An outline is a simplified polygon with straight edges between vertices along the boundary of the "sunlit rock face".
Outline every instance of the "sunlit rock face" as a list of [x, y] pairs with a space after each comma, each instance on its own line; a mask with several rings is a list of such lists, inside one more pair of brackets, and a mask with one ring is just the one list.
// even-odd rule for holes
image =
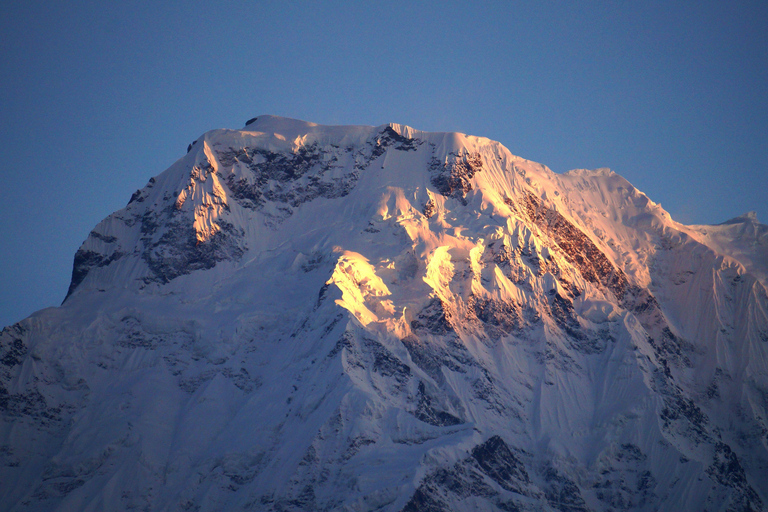
[[428, 133], [395, 124], [377, 127], [327, 126], [262, 115], [239, 130], [216, 130], [201, 136], [181, 159], [134, 194], [128, 205], [96, 226], [75, 256], [71, 288], [62, 306], [39, 312], [0, 333], [0, 508], [11, 511], [94, 510], [434, 511], [515, 510], [762, 510], [768, 502], [768, 229], [749, 214], [719, 226], [683, 226], [620, 176], [605, 169], [554, 174], [544, 166], [516, 157], [496, 141], [453, 133]]

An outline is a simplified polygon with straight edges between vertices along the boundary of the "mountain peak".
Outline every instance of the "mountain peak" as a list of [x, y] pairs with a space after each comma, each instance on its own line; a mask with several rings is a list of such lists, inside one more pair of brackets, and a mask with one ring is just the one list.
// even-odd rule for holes
[[759, 223], [756, 211], [749, 211], [749, 212], [733, 218], [721, 223], [721, 225], [735, 224], [744, 223]]
[[317, 126], [318, 124], [302, 120], [272, 115], [261, 115], [252, 118], [246, 121], [245, 125], [249, 130], [260, 131], [268, 131], [278, 133], [285, 131], [308, 131]]
[[768, 455], [761, 432], [768, 432], [768, 292], [757, 273], [768, 260], [764, 228], [738, 224], [700, 231], [673, 222], [659, 206], [607, 168], [554, 174], [545, 166], [514, 156], [500, 143], [460, 133], [425, 132], [394, 123], [377, 126], [327, 126], [274, 116], [258, 116], [242, 130], [214, 130], [202, 135], [184, 156], [134, 194], [127, 205], [98, 224], [75, 255], [70, 293], [63, 306], [46, 310], [0, 332], [0, 501], [12, 510], [82, 510], [108, 503], [157, 510], [373, 511], [570, 510], [761, 510], [768, 501], [768, 483], [759, 470], [768, 466]]

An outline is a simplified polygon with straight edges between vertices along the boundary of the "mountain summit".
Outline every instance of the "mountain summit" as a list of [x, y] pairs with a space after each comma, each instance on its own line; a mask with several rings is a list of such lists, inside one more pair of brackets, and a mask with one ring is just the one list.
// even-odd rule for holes
[[77, 251], [68, 295], [61, 307], [42, 310], [0, 333], [0, 509], [11, 511], [91, 510], [454, 511], [763, 510], [768, 498], [768, 228], [749, 215], [717, 226], [684, 226], [619, 175], [607, 169], [570, 171], [559, 176], [544, 166], [513, 155], [497, 141], [456, 133], [427, 133], [403, 125], [329, 126], [261, 115], [238, 130], [213, 130], [190, 144], [187, 154], [133, 195], [126, 207], [100, 222]]

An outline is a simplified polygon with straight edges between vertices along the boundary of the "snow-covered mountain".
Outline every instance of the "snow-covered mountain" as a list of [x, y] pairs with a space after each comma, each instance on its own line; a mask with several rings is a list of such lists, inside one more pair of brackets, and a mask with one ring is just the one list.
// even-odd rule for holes
[[223, 510], [306, 511], [763, 510], [768, 502], [768, 231], [750, 214], [716, 226], [683, 226], [620, 176], [606, 169], [571, 171], [561, 175], [512, 154], [496, 141], [454, 133], [426, 133], [396, 123], [377, 127], [327, 126], [263, 115], [239, 130], [214, 130], [194, 142], [185, 156], [134, 194], [127, 206], [99, 223], [76, 254], [70, 291], [61, 307], [43, 310], [1, 332], [0, 339], [0, 509], [9, 511], [96, 510], [204, 511]]

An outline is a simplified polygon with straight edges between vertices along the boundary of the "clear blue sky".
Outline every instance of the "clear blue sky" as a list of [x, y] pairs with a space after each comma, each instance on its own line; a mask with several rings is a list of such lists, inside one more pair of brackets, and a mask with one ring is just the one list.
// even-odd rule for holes
[[454, 130], [499, 140], [515, 154], [543, 163], [559, 173], [572, 168], [611, 167], [685, 223], [717, 223], [754, 209], [763, 223], [768, 220], [768, 3], [762, 1], [526, 2], [258, 2], [231, 1], [43, 2], [32, 0], [5, 5], [0, 20], [0, 107], [2, 195], [0, 213], [0, 326], [10, 324], [41, 308], [60, 304], [67, 290], [74, 253], [98, 221], [126, 204], [131, 194], [185, 153], [187, 144], [210, 128], [240, 128], [246, 119], [259, 114], [276, 114], [326, 124], [380, 124], [394, 121], [425, 130]]

